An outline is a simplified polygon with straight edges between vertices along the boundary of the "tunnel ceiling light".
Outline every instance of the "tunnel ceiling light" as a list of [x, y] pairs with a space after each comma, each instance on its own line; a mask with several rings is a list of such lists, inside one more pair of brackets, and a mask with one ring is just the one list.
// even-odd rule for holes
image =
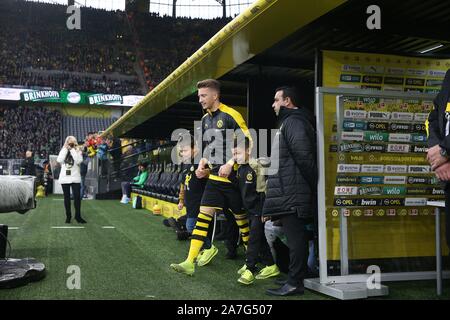
[[426, 48], [420, 51], [421, 55], [422, 54], [433, 51], [442, 47], [443, 47], [443, 44], [438, 44], [436, 45], [435, 45], [431, 47]]

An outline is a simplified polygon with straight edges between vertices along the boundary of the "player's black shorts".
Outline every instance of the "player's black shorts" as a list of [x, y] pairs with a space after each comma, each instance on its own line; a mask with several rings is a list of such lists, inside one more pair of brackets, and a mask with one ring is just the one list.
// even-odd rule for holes
[[244, 210], [242, 209], [242, 205], [241, 196], [238, 189], [231, 183], [229, 183], [208, 179], [202, 198], [201, 202], [201, 206], [212, 207], [221, 210], [227, 209], [231, 210], [235, 214], [242, 214]]

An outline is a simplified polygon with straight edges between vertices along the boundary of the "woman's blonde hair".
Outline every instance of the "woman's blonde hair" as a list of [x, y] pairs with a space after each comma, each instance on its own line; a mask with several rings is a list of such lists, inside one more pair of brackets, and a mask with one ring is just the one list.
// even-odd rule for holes
[[74, 148], [77, 149], [78, 149], [79, 145], [78, 147], [78, 143], [76, 137], [72, 136], [67, 136], [65, 140], [65, 144], [67, 144], [71, 141], [73, 141], [74, 145]]

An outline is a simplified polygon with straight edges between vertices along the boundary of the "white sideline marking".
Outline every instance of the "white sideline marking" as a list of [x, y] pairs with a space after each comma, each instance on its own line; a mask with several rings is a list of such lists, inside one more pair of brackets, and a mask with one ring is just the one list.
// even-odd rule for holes
[[86, 227], [76, 226], [54, 226], [50, 228], [54, 229], [83, 229]]
[[[86, 227], [78, 226], [53, 226], [50, 228], [55, 229], [83, 229]], [[100, 228], [105, 229], [115, 229], [115, 227], [113, 226], [103, 226]], [[14, 229], [12, 228], [18, 229], [18, 227], [13, 227], [8, 229]]]
[[17, 230], [20, 228], [18, 227], [8, 227], [9, 230]]

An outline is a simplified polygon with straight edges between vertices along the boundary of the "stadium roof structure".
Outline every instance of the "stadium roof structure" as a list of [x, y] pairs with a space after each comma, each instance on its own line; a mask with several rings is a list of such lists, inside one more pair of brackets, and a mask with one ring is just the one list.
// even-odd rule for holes
[[[424, 2], [419, 0], [397, 1], [381, 0], [376, 3], [381, 8], [382, 30], [369, 30], [366, 26], [367, 15], [366, 10], [374, 1], [364, 0], [327, 0], [305, 1], [279, 0], [258, 0], [228, 24], [147, 95], [142, 101], [131, 109], [104, 133], [122, 137], [148, 138], [153, 137], [168, 137], [175, 128], [183, 128], [192, 129], [194, 121], [201, 118], [202, 112], [196, 96], [196, 84], [198, 80], [209, 78], [221, 79], [223, 86], [221, 100], [232, 106], [246, 106], [249, 98], [248, 84], [249, 80], [263, 76], [282, 81], [307, 81], [320, 83], [320, 78], [316, 71], [317, 52], [322, 49], [395, 54], [425, 57], [429, 56], [449, 58], [450, 54], [450, 34], [446, 31], [450, 29], [450, 7], [445, 1], [431, 0]], [[421, 54], [424, 48], [440, 47], [431, 52]]]

